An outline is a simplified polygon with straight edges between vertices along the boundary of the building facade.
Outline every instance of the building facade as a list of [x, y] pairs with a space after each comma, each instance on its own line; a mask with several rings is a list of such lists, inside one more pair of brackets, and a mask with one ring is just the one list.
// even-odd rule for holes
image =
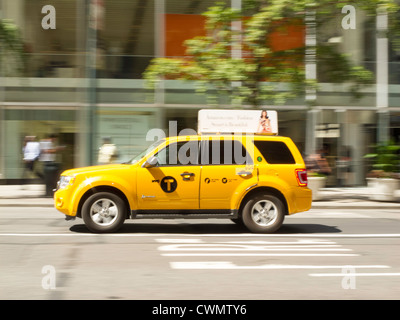
[[[197, 111], [207, 107], [205, 96], [196, 95], [193, 83], [166, 79], [161, 87], [154, 90], [145, 89], [142, 73], [154, 57], [179, 56], [184, 54], [182, 41], [202, 33], [202, 13], [217, 1], [140, 0], [1, 0], [1, 19], [9, 19], [19, 28], [24, 44], [24, 63], [21, 71], [11, 54], [3, 55], [1, 63], [0, 92], [0, 183], [16, 183], [21, 179], [23, 171], [22, 151], [24, 136], [35, 136], [39, 140], [51, 133], [58, 136], [58, 144], [64, 146], [57, 158], [63, 169], [96, 163], [98, 149], [104, 136], [110, 136], [119, 149], [119, 161], [125, 161], [137, 154], [151, 142], [146, 139], [147, 133], [154, 128], [164, 129], [167, 134], [176, 134], [186, 128], [197, 129]], [[369, 168], [363, 156], [381, 135], [400, 141], [400, 54], [389, 45], [382, 58], [377, 39], [377, 20], [356, 10], [355, 27], [344, 29], [340, 21], [333, 21], [331, 26], [317, 31], [317, 41], [335, 44], [354, 63], [372, 71], [378, 82], [383, 79], [384, 87], [374, 84], [361, 88], [362, 97], [356, 100], [351, 93], [348, 84], [330, 82], [325, 76], [322, 68], [318, 68], [316, 78], [319, 82], [313, 107], [309, 108], [304, 96], [291, 100], [282, 105], [266, 105], [261, 108], [277, 110], [279, 115], [279, 133], [292, 138], [304, 155], [323, 147], [333, 171], [327, 185], [363, 185]], [[232, 6], [241, 7], [241, 0], [230, 0]], [[316, 63], [324, 65], [323, 57], [316, 55]]]

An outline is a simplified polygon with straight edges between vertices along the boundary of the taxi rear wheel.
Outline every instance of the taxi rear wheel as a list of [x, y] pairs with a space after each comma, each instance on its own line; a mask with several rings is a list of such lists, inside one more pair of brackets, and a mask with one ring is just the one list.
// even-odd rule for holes
[[82, 210], [82, 217], [87, 227], [90, 231], [98, 233], [115, 232], [121, 227], [125, 219], [125, 212], [126, 210], [124, 201], [121, 198], [114, 194], [109, 192], [100, 192], [94, 194], [87, 199], [83, 205]]
[[283, 202], [280, 199], [273, 195], [265, 194], [258, 194], [248, 200], [243, 209], [242, 216], [243, 222], [246, 227], [251, 231], [257, 233], [272, 233], [276, 231], [280, 228], [283, 223], [285, 214]]

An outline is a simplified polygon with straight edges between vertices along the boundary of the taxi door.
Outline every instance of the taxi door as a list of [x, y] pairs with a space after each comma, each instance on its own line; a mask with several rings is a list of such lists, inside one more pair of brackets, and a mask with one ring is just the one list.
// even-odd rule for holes
[[252, 152], [247, 151], [240, 140], [228, 139], [225, 140], [214, 139], [202, 141], [201, 150], [202, 176], [200, 190], [200, 209], [235, 209], [230, 207], [231, 200], [236, 190], [244, 183], [248, 184], [257, 183], [258, 180], [256, 168], [254, 167], [253, 160], [251, 156]]
[[156, 154], [157, 164], [147, 168], [144, 167], [138, 168], [137, 177], [137, 196], [138, 210], [152, 210], [156, 211], [161, 210], [194, 210], [199, 209], [199, 189], [201, 168], [198, 162], [198, 154], [199, 146], [198, 141], [185, 141], [183, 142], [172, 142]]

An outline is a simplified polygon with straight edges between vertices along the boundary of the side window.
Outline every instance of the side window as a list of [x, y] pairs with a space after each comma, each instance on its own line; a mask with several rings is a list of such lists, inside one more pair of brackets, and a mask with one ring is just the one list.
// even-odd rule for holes
[[254, 141], [254, 144], [269, 164], [296, 164], [295, 160], [289, 149], [285, 143], [280, 141]]
[[158, 159], [158, 166], [165, 166], [188, 165], [197, 165], [199, 162], [199, 141], [186, 141], [184, 142], [172, 143], [167, 146], [161, 150], [155, 155]]
[[203, 141], [202, 147], [201, 158], [201, 164], [214, 164], [233, 165], [252, 164], [253, 161], [250, 155], [240, 141], [232, 140], [216, 140], [209, 140]]

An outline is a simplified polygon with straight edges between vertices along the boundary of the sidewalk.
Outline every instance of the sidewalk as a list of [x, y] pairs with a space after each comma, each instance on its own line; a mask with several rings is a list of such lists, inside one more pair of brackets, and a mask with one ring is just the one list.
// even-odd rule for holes
[[[370, 191], [367, 187], [359, 187], [357, 188], [326, 188], [321, 190], [321, 195], [320, 200], [314, 201], [312, 207], [320, 209], [384, 209], [382, 208], [398, 210], [400, 214], [400, 191], [398, 191], [398, 202], [382, 202], [372, 201], [368, 198]], [[0, 185], [0, 207], [30, 207], [34, 206], [39, 207], [53, 207], [53, 198], [44, 198], [45, 189], [45, 185], [26, 185], [22, 186], [18, 185]]]
[[313, 201], [312, 208], [325, 209], [374, 209], [378, 210], [383, 209], [390, 209], [399, 210], [400, 214], [400, 190], [397, 190], [396, 194], [397, 202], [376, 201], [368, 199], [372, 191], [366, 187], [348, 187], [346, 188], [325, 188], [320, 191], [320, 199]]
[[53, 199], [44, 197], [45, 191], [45, 185], [38, 185], [29, 184], [25, 185], [0, 185], [0, 207], [30, 207], [34, 206], [39, 207], [53, 207]]

